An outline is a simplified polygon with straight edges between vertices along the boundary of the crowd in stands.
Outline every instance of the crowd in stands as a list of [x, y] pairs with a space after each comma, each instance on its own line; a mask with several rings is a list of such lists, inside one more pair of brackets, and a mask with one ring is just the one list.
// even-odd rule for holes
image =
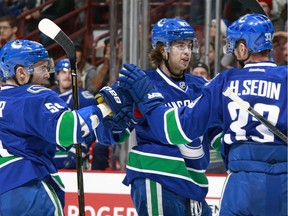
[[[103, 60], [101, 64], [97, 65], [92, 65], [90, 60], [84, 55], [83, 44], [78, 42], [76, 46], [76, 61], [77, 63], [79, 87], [93, 96], [95, 96], [102, 87], [111, 83], [109, 75], [110, 69], [110, 48], [109, 37], [104, 39]], [[211, 21], [210, 32], [209, 59], [209, 64], [204, 64], [204, 46], [205, 38], [201, 39], [198, 38], [200, 49], [200, 59], [196, 62], [191, 62], [190, 73], [198, 76], [202, 76], [209, 80], [213, 78], [215, 74], [232, 67], [239, 67], [234, 59], [232, 54], [225, 54], [225, 49], [226, 29], [232, 21], [231, 17], [227, 16], [221, 20], [220, 24], [221, 40], [221, 60], [220, 71], [214, 71], [215, 51], [215, 37], [216, 21], [213, 17]], [[270, 59], [280, 65], [287, 65], [288, 51], [287, 14], [287, 4], [285, 0], [258, 0], [275, 26], [275, 33], [273, 41], [273, 50], [270, 54]], [[18, 35], [18, 25], [17, 16], [44, 3], [46, 0], [0, 0], [0, 49], [5, 43], [18, 38], [25, 38], [25, 35]], [[96, 142], [89, 146], [90, 150], [88, 163], [91, 164], [86, 168], [99, 170], [116, 169], [120, 169], [119, 160], [119, 150], [120, 146], [118, 145], [112, 147], [104, 146]], [[54, 20], [75, 9], [79, 2], [75, 0], [63, 0], [59, 1], [55, 1], [40, 10], [37, 10], [25, 17], [26, 21], [26, 34], [36, 29], [39, 21], [43, 18], [47, 18]], [[117, 64], [116, 69], [120, 68], [122, 64], [122, 43], [121, 38], [117, 41]], [[59, 88], [59, 79], [57, 75], [51, 76], [50, 83], [44, 84], [50, 88]], [[40, 33], [39, 40], [45, 47], [52, 43], [53, 41]], [[227, 9], [233, 7], [230, 0], [226, 0], [223, 8], [225, 16]], [[54, 58], [56, 65], [61, 60]], [[62, 23], [62, 27], [67, 27], [67, 23]], [[107, 8], [105, 8], [105, 13], [107, 16]], [[194, 20], [193, 22], [199, 24]]]

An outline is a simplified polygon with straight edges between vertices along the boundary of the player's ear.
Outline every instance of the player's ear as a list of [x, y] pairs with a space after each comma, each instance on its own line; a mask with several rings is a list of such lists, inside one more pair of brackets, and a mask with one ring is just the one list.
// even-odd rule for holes
[[[168, 60], [168, 54], [164, 48], [163, 46], [161, 49], [161, 53], [164, 60]], [[163, 49], [163, 50], [162, 51], [162, 49]]]
[[27, 80], [29, 80], [29, 75], [25, 69], [24, 67], [20, 66], [17, 67], [15, 72], [16, 76], [17, 79], [20, 84], [27, 83]]

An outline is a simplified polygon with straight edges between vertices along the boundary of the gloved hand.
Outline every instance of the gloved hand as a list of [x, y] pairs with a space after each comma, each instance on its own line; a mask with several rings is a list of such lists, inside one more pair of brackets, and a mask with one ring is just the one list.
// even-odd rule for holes
[[122, 109], [124, 107], [128, 105], [132, 105], [133, 103], [133, 101], [131, 97], [127, 91], [119, 86], [119, 82], [114, 82], [111, 86], [107, 86], [103, 87], [95, 97], [97, 101], [99, 104], [105, 102], [108, 104], [112, 111], [114, 115], [117, 115]]
[[125, 75], [119, 77], [118, 80], [120, 82], [120, 86], [127, 90], [128, 90], [139, 109], [142, 114], [145, 114], [152, 109], [160, 105], [164, 100], [164, 98], [160, 92], [158, 92], [154, 85], [151, 83], [149, 77], [146, 76], [145, 72], [140, 69], [136, 66], [132, 64], [124, 64], [124, 69], [120, 69], [120, 74]]
[[117, 130], [124, 130], [127, 128], [133, 129], [136, 125], [139, 119], [139, 118], [133, 115], [133, 107], [131, 106], [125, 106], [127, 107], [123, 107], [117, 115], [112, 116], [108, 116], [103, 119], [103, 123], [105, 127], [110, 128], [117, 128]]
[[140, 119], [133, 115], [133, 107], [131, 106], [125, 106], [117, 115], [113, 116], [108, 116], [103, 119], [103, 124], [105, 128], [109, 128], [112, 132], [115, 141], [120, 142], [122, 142], [129, 137], [130, 133], [135, 127], [139, 120]]

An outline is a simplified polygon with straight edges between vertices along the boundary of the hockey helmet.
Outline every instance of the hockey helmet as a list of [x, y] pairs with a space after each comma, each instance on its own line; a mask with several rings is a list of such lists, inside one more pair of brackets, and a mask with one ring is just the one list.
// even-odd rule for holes
[[193, 48], [194, 48], [194, 44], [196, 45], [197, 40], [195, 36], [195, 32], [193, 28], [189, 25], [189, 23], [184, 20], [183, 20], [176, 18], [164, 18], [160, 20], [153, 26], [152, 33], [152, 47], [155, 48], [158, 42], [162, 42], [164, 45], [166, 51], [169, 52], [170, 48], [170, 44], [172, 41], [179, 40], [191, 40], [193, 44]]
[[58, 72], [63, 70], [66, 71], [71, 70], [70, 62], [68, 58], [64, 58], [64, 59], [59, 60], [55, 67], [55, 72], [58, 73]]
[[266, 50], [272, 49], [272, 41], [274, 32], [274, 28], [272, 23], [270, 19], [266, 16], [261, 14], [248, 14], [243, 16], [230, 25], [227, 30], [227, 41], [226, 48], [228, 53], [233, 53], [236, 46], [237, 41], [241, 40], [245, 40], [247, 48], [253, 53], [257, 53]]
[[16, 66], [20, 65], [26, 68], [28, 73], [33, 74], [34, 70], [34, 63], [35, 63], [41, 60], [47, 60], [49, 63], [49, 73], [54, 72], [53, 61], [49, 58], [47, 50], [43, 46], [43, 45], [37, 42], [28, 40], [14, 40], [7, 43], [1, 48], [0, 53], [0, 69], [2, 72], [3, 80], [7, 80], [15, 75], [15, 70]]

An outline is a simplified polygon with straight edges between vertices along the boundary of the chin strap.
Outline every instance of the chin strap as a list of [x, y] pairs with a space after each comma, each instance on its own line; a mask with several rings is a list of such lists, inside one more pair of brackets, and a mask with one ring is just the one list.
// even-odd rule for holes
[[184, 72], [183, 70], [182, 73], [178, 74], [175, 74], [171, 69], [169, 66], [168, 59], [169, 61], [169, 52], [167, 52], [168, 57], [167, 60], [164, 60], [164, 63], [166, 67], [169, 71], [170, 73], [176, 77], [182, 77]]
[[251, 54], [251, 53], [249, 50], [247, 58], [243, 60], [239, 60], [237, 59], [238, 62], [242, 68], [245, 66], [245, 61], [246, 61], [250, 58]]
[[[14, 81], [15, 81], [18, 86], [22, 86], [21, 85], [18, 81], [15, 75], [12, 77]], [[33, 78], [33, 74], [30, 74], [30, 76], [28, 82], [26, 83], [25, 84], [31, 84], [31, 82]], [[24, 84], [23, 84], [23, 85], [24, 85]]]

